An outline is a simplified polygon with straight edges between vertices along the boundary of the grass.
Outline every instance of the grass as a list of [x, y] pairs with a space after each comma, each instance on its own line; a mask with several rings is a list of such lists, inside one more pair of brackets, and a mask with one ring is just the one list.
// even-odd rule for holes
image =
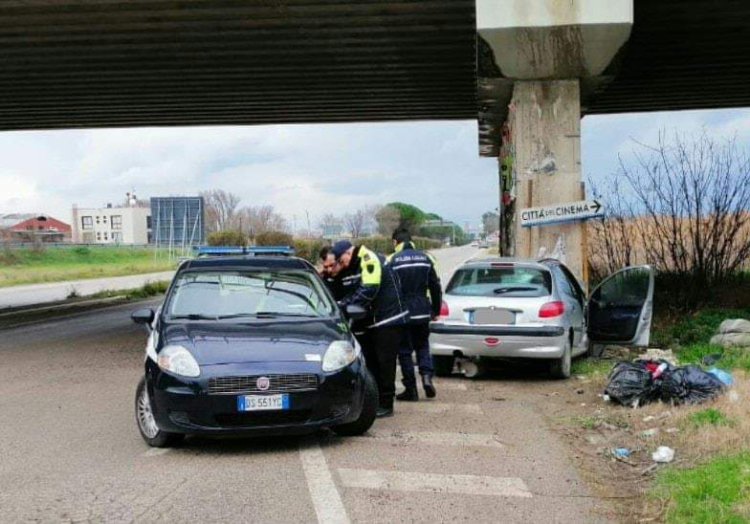
[[130, 290], [107, 290], [85, 297], [89, 299], [119, 297], [123, 297], [128, 300], [135, 300], [148, 298], [166, 293], [170, 283], [169, 281], [157, 281], [155, 282], [148, 282], [142, 287]]
[[723, 412], [716, 408], [707, 408], [693, 413], [686, 419], [691, 426], [698, 428], [704, 426], [730, 426], [734, 425], [734, 422], [726, 416]]
[[604, 376], [608, 375], [615, 363], [611, 360], [595, 358], [580, 358], [572, 361], [571, 374], [573, 375], [594, 376]]
[[131, 275], [171, 270], [176, 267], [176, 263], [148, 248], [114, 247], [91, 248], [83, 247], [54, 247], [37, 249], [6, 249], [0, 252], [0, 287], [47, 282], [58, 282], [83, 279]]
[[665, 521], [672, 523], [747, 523], [750, 519], [750, 451], [738, 455], [716, 458], [699, 466], [687, 469], [667, 469], [657, 478], [656, 487], [657, 496], [664, 501], [668, 501]]

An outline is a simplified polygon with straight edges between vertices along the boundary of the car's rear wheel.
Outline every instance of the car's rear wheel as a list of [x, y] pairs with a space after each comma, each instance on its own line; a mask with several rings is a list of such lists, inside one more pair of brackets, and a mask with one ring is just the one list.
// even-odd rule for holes
[[452, 372], [454, 365], [454, 356], [433, 355], [433, 365], [434, 371], [436, 376], [450, 376]]
[[572, 348], [570, 339], [567, 339], [564, 347], [563, 354], [559, 359], [555, 359], [550, 362], [550, 374], [555, 378], [562, 379], [566, 379], [571, 376], [572, 354]]
[[343, 436], [356, 436], [361, 435], [368, 431], [375, 421], [379, 398], [377, 385], [373, 377], [369, 371], [365, 371], [365, 378], [364, 399], [361, 413], [358, 419], [352, 422], [332, 427], [331, 429], [337, 434]]
[[135, 411], [136, 419], [139, 431], [143, 439], [149, 446], [162, 448], [172, 446], [178, 443], [184, 438], [183, 434], [165, 432], [158, 428], [152, 411], [151, 404], [145, 382], [145, 378], [142, 378], [137, 387], [135, 399]]

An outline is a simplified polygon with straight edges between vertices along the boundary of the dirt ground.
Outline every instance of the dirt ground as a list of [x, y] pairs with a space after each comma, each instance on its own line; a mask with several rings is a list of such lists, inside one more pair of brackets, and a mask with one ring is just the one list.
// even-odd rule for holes
[[[560, 435], [569, 448], [570, 457], [595, 494], [610, 501], [617, 514], [616, 518], [623, 522], [659, 522], [663, 520], [668, 501], [653, 496], [655, 476], [664, 468], [678, 468], [689, 467], [719, 454], [731, 454], [739, 449], [750, 449], [750, 407], [746, 400], [750, 395], [750, 379], [745, 373], [734, 372], [735, 385], [717, 399], [695, 406], [676, 406], [659, 402], [634, 409], [617, 405], [603, 400], [603, 392], [607, 382], [607, 373], [600, 372], [586, 376], [578, 375], [566, 381], [545, 383], [533, 398], [538, 409], [546, 416], [549, 426]], [[691, 422], [690, 415], [709, 408], [717, 409], [727, 417], [729, 424], [698, 426]], [[656, 464], [651, 456], [658, 446], [668, 446], [676, 450], [674, 462], [667, 464]], [[627, 448], [633, 453], [627, 458], [614, 457], [615, 448]], [[618, 358], [611, 358], [612, 366], [617, 362]]]

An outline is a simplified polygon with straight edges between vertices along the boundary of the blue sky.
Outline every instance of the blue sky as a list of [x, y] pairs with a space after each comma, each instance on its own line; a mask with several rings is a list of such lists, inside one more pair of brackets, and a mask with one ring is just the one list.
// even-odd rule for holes
[[[0, 133], [0, 212], [44, 212], [69, 221], [71, 205], [97, 206], [122, 200], [126, 191], [135, 189], [140, 197], [192, 194], [205, 189], [222, 188], [240, 195], [243, 205], [273, 205], [291, 222], [301, 227], [308, 212], [314, 225], [323, 213], [343, 214], [361, 206], [397, 200], [409, 202], [462, 224], [468, 221], [478, 224], [481, 213], [497, 205], [497, 161], [478, 157], [476, 122], [437, 122], [235, 127], [151, 128]], [[729, 137], [736, 135], [743, 144], [750, 140], [750, 109], [656, 113], [586, 117], [582, 124], [582, 157], [584, 178], [597, 179], [617, 173], [618, 155], [629, 155], [637, 141], [654, 144], [660, 131], [690, 133], [706, 129], [711, 135]]]

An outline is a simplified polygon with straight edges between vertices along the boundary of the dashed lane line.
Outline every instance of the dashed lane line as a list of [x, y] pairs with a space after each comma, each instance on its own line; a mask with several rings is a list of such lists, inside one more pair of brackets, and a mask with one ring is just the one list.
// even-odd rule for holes
[[496, 435], [490, 434], [457, 433], [435, 432], [415, 432], [394, 430], [390, 431], [386, 430], [371, 430], [361, 439], [370, 439], [395, 443], [412, 444], [412, 443], [430, 445], [464, 447], [474, 447], [505, 448], [505, 445], [500, 441]]
[[510, 497], [531, 498], [532, 494], [522, 479], [513, 477], [494, 477], [486, 476], [429, 474], [418, 472], [401, 472], [343, 468], [338, 470], [339, 476], [343, 485], [348, 488], [414, 492], [478, 495], [502, 497]]
[[339, 493], [334, 482], [321, 447], [316, 441], [306, 439], [300, 442], [299, 453], [308, 487], [319, 524], [349, 524], [349, 519]]
[[479, 415], [484, 414], [481, 408], [478, 404], [446, 403], [429, 401], [427, 402], [401, 402], [395, 405], [395, 412], [419, 413], [419, 412], [432, 414], [437, 413], [444, 413], [449, 412]]

